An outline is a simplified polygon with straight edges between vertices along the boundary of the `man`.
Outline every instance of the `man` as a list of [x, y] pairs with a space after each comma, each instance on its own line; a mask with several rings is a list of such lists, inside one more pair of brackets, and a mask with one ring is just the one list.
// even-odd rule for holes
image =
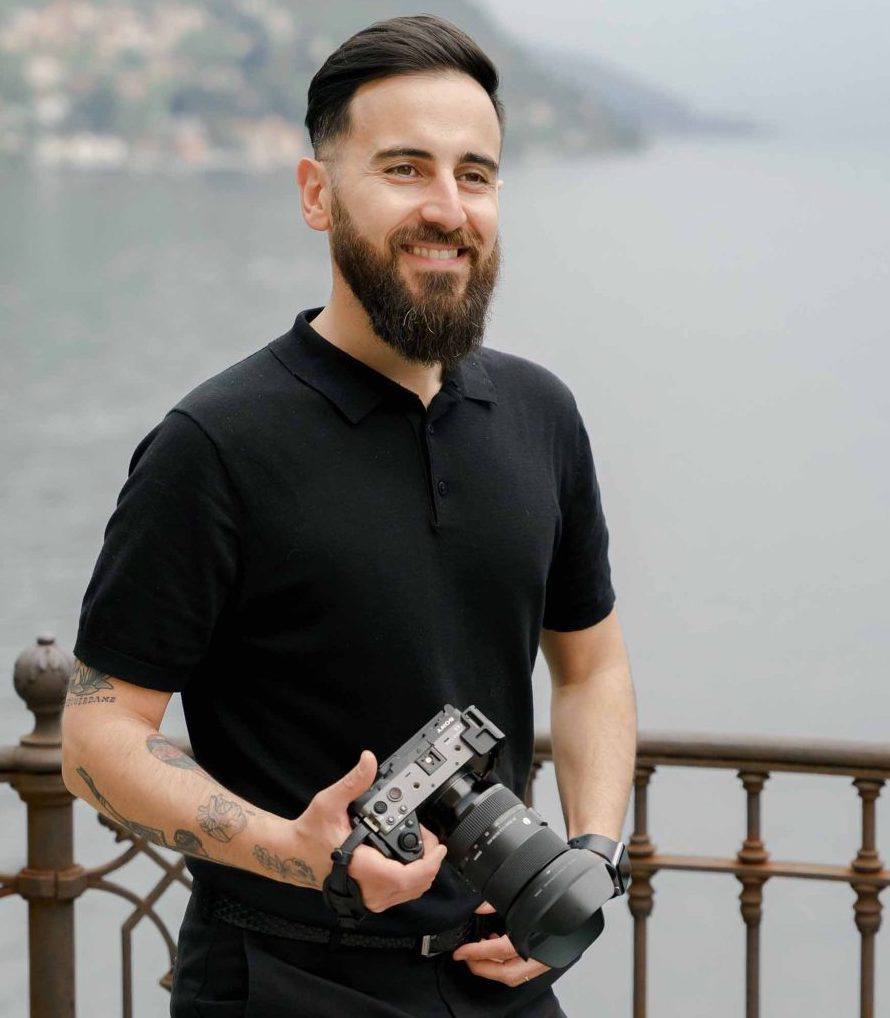
[[[495, 68], [470, 38], [447, 22], [418, 16], [379, 23], [351, 38], [330, 57], [310, 85], [307, 122], [315, 153], [297, 168], [303, 216], [311, 228], [329, 233], [334, 286], [325, 308], [301, 313], [291, 331], [188, 395], [138, 447], [84, 602], [65, 723], [65, 778], [70, 790], [141, 836], [187, 854], [196, 888], [182, 927], [172, 1006], [173, 1015], [341, 1016], [560, 1015], [550, 985], [559, 973], [517, 956], [507, 935], [475, 936], [457, 948], [469, 918], [492, 912], [443, 861], [446, 848], [424, 829], [424, 857], [405, 866], [361, 845], [348, 866], [370, 914], [350, 939], [320, 893], [335, 849], [351, 831], [346, 808], [375, 779], [376, 765], [446, 704], [477, 705], [508, 734], [497, 777], [521, 796], [529, 774], [533, 736], [531, 671], [540, 642], [553, 675], [552, 730], [559, 788], [569, 834], [619, 839], [631, 781], [635, 727], [633, 695], [609, 577], [606, 534], [587, 436], [570, 393], [551, 374], [525, 361], [479, 348], [498, 267], [498, 169], [503, 128]], [[157, 731], [172, 692], [180, 690], [195, 759], [183, 755]], [[429, 958], [416, 949], [426, 934], [448, 948]]]

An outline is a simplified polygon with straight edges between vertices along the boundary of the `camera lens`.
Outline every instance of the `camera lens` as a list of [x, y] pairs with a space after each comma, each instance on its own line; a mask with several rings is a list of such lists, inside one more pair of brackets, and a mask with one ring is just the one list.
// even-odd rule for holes
[[421, 820], [447, 845], [449, 859], [467, 881], [504, 919], [513, 944], [520, 956], [534, 958], [553, 967], [564, 967], [576, 959], [601, 934], [604, 924], [601, 907], [613, 894], [613, 882], [603, 860], [591, 852], [569, 848], [564, 840], [547, 826], [540, 816], [502, 784], [488, 784], [470, 771], [454, 775], [420, 811]]

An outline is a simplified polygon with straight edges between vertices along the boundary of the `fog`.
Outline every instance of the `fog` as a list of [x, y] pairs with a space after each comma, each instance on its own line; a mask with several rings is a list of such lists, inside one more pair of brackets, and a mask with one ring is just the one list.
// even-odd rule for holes
[[745, 115], [800, 138], [890, 143], [890, 63], [887, 53], [890, 36], [890, 7], [875, 0], [854, 0], [843, 4], [834, 0], [671, 0], [639, 0], [630, 4], [620, 0], [555, 0], [544, 7], [536, 0], [477, 0], [480, 4], [521, 40], [589, 52], [682, 96], [703, 110]]

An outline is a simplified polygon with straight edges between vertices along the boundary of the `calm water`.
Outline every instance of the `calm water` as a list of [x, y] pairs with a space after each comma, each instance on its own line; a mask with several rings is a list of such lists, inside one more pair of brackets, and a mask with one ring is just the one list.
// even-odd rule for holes
[[[890, 238], [890, 152], [797, 150], [785, 144], [745, 143], [667, 145], [640, 157], [567, 165], [529, 165], [507, 172], [503, 198], [506, 269], [488, 342], [545, 363], [572, 384], [589, 424], [609, 519], [620, 608], [632, 654], [643, 729], [699, 730], [888, 741], [890, 406], [887, 399]], [[4, 671], [0, 742], [14, 741], [29, 724], [10, 688], [14, 656], [42, 629], [72, 646], [80, 600], [132, 448], [185, 389], [288, 328], [296, 309], [325, 300], [327, 273], [324, 245], [302, 225], [288, 173], [268, 178], [162, 179], [68, 174], [2, 179], [0, 484], [0, 666]], [[651, 1017], [742, 1015], [743, 938], [735, 883], [721, 877], [660, 876], [650, 947]], [[858, 959], [850, 889], [797, 883], [767, 887], [763, 1017], [853, 1015]], [[853, 856], [858, 835], [855, 795], [845, 782], [777, 776], [766, 789], [764, 832], [774, 857], [843, 861]], [[660, 848], [733, 854], [744, 832], [743, 800], [734, 775], [657, 774], [651, 825]], [[91, 893], [79, 906], [79, 1013], [102, 1018], [118, 1015], [119, 925], [129, 909], [120, 901]], [[608, 933], [560, 985], [569, 1016], [628, 1014], [629, 924], [618, 906]], [[0, 939], [0, 1015], [25, 1018], [24, 907], [8, 899]], [[163, 1014], [167, 1001], [155, 983], [166, 967], [153, 930], [138, 934], [139, 1018]], [[0, 795], [0, 871], [20, 867], [24, 825], [15, 795]], [[87, 810], [78, 814], [79, 854], [88, 865], [107, 859], [113, 850]], [[544, 774], [540, 807], [555, 820], [559, 814], [552, 775]], [[547, 724], [547, 679], [537, 675], [539, 720]], [[890, 1008], [890, 985], [879, 983], [879, 1010]], [[146, 890], [155, 878], [149, 867], [135, 877]], [[886, 969], [890, 945], [885, 932], [878, 948]], [[174, 924], [181, 897], [166, 908]]]

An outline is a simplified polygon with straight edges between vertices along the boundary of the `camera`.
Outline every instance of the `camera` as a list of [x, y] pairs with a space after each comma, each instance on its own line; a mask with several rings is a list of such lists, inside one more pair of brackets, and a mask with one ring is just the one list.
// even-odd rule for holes
[[467, 883], [498, 911], [518, 954], [558, 968], [575, 961], [604, 929], [602, 905], [615, 895], [615, 876], [605, 860], [591, 851], [570, 848], [542, 817], [496, 779], [493, 772], [505, 735], [474, 705], [463, 710], [448, 705], [380, 765], [377, 778], [369, 790], [349, 805], [354, 824], [365, 826], [366, 841], [387, 856], [407, 863], [422, 856], [421, 822], [447, 846], [447, 859]]

